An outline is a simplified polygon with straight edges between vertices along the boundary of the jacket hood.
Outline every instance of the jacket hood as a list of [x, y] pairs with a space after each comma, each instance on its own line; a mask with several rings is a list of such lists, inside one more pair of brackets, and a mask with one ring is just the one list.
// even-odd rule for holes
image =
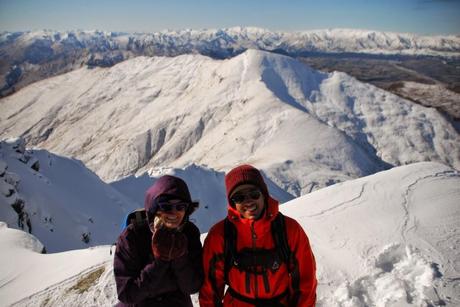
[[192, 202], [190, 193], [185, 181], [177, 177], [169, 175], [161, 176], [146, 192], [145, 197], [144, 207], [147, 213], [151, 215], [155, 214], [158, 208], [158, 203], [157, 201], [160, 196], [163, 196], [167, 199], [179, 199], [191, 204]]

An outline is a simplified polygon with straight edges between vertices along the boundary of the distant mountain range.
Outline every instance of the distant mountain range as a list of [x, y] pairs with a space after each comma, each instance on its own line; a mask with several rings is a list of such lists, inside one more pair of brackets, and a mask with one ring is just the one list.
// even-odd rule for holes
[[292, 56], [307, 56], [313, 54], [337, 54], [352, 53], [367, 55], [391, 57], [414, 56], [427, 56], [460, 57], [460, 36], [421, 36], [410, 34], [381, 32], [362, 30], [338, 29], [297, 32], [274, 32], [257, 28], [243, 28], [237, 27], [228, 29], [167, 31], [154, 33], [134, 34], [94, 31], [73, 31], [65, 32], [47, 31], [25, 32], [5, 32], [0, 34], [0, 96], [4, 96], [30, 83], [79, 68], [83, 65], [108, 67], [127, 59], [137, 56], [172, 56], [197, 53], [215, 58], [229, 58], [251, 49], [265, 50]]

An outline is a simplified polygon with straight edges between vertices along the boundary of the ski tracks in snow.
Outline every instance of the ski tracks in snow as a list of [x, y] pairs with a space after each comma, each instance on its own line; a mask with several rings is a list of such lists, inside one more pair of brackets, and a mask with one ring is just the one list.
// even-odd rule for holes
[[[335, 306], [346, 307], [377, 306], [455, 306], [459, 303], [454, 294], [460, 283], [455, 277], [456, 271], [454, 263], [451, 268], [438, 265], [439, 257], [443, 258], [443, 252], [437, 249], [443, 247], [437, 246], [424, 247], [434, 238], [425, 238], [426, 232], [431, 230], [429, 223], [429, 215], [426, 210], [430, 202], [418, 203], [423, 196], [420, 192], [424, 189], [423, 183], [431, 184], [430, 180], [435, 180], [448, 177], [460, 177], [459, 171], [448, 170], [425, 176], [410, 181], [401, 188], [402, 201], [400, 205], [403, 211], [402, 218], [396, 233], [396, 237], [391, 236], [390, 242], [380, 248], [371, 247], [363, 256], [364, 272], [357, 276], [343, 279], [341, 283], [331, 288], [329, 293], [318, 297], [317, 307]], [[361, 203], [360, 199], [365, 193], [367, 185], [363, 184], [360, 193], [354, 197], [308, 217], [316, 217], [339, 210], [345, 210]], [[445, 259], [439, 263], [450, 263], [450, 259]], [[451, 235], [456, 235], [456, 230], [450, 230]], [[446, 287], [450, 289], [441, 291], [439, 290]], [[439, 295], [446, 292], [450, 295]], [[442, 210], [442, 208], [434, 208], [434, 210]], [[424, 244], [412, 245], [416, 242]], [[401, 240], [397, 240], [399, 233]], [[440, 221], [432, 221], [436, 224]], [[324, 294], [328, 292], [322, 290]]]
[[301, 218], [309, 217], [307, 218], [317, 217], [334, 211], [339, 210], [339, 209], [344, 210], [349, 207], [355, 206], [360, 204], [362, 202], [355, 202], [358, 200], [363, 196], [365, 190], [366, 184], [365, 182], [361, 187], [361, 189], [357, 196], [353, 197], [354, 198], [339, 203], [327, 209], [314, 214], [303, 216]]
[[416, 232], [418, 226], [418, 222], [415, 216], [413, 216], [410, 209], [411, 205], [411, 200], [410, 202], [411, 195], [417, 185], [423, 181], [433, 179], [439, 178], [446, 177], [460, 176], [459, 172], [451, 171], [442, 171], [444, 172], [439, 172], [432, 175], [427, 176], [419, 178], [415, 181], [409, 184], [405, 190], [403, 194], [403, 201], [401, 205], [404, 212], [404, 219], [400, 227], [400, 231], [403, 242], [407, 242], [407, 235], [410, 233]]

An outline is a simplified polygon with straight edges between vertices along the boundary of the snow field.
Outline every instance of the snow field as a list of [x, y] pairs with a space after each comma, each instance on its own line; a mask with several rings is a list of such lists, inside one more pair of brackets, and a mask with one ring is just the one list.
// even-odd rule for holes
[[[442, 164], [424, 162], [395, 168], [384, 172], [339, 184], [314, 192], [281, 205], [281, 211], [297, 220], [307, 232], [317, 261], [318, 291], [318, 306], [356, 307], [369, 306], [456, 306], [460, 304], [459, 287], [460, 262], [457, 249], [460, 231], [460, 173]], [[4, 251], [0, 255], [0, 263], [4, 263], [0, 271], [0, 297], [7, 306], [13, 303], [18, 306], [54, 305], [77, 306], [82, 302], [94, 306], [106, 306], [116, 304], [116, 291], [113, 278], [112, 257], [108, 246], [44, 255], [36, 253], [41, 249], [36, 239], [21, 231], [8, 229], [4, 223], [0, 226], [0, 244]], [[90, 286], [81, 283], [85, 280], [93, 280]], [[194, 305], [198, 306], [197, 295], [193, 295]], [[193, 174], [197, 170], [182, 170]], [[211, 205], [208, 210], [216, 210]]]

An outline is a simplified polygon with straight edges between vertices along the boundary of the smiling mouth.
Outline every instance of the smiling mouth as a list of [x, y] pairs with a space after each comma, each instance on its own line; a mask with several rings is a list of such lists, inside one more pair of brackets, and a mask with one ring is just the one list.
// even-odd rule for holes
[[173, 216], [175, 217], [166, 217], [164, 218], [165, 222], [174, 223], [176, 223], [178, 221], [178, 217]]
[[251, 213], [256, 211], [257, 209], [257, 204], [252, 204], [254, 205], [248, 206], [245, 207], [245, 211]]

